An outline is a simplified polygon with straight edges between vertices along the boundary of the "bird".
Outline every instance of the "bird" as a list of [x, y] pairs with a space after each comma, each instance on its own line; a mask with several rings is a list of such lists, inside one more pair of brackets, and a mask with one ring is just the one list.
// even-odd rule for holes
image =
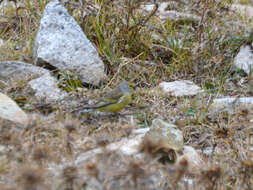
[[99, 99], [97, 103], [93, 105], [89, 106], [86, 106], [81, 108], [82, 110], [89, 109], [96, 110], [102, 112], [107, 112], [116, 113], [120, 111], [125, 108], [126, 105], [130, 104], [132, 99], [131, 96], [131, 91], [128, 82], [124, 80], [124, 81], [119, 84], [119, 86], [114, 89], [106, 94], [103, 98]]

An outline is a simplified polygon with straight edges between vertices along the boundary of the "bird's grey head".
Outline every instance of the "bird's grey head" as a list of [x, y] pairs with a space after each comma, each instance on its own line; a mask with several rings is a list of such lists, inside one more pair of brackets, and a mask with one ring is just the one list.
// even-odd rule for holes
[[119, 87], [123, 93], [130, 93], [129, 83], [126, 81], [122, 81], [124, 82], [120, 83]]

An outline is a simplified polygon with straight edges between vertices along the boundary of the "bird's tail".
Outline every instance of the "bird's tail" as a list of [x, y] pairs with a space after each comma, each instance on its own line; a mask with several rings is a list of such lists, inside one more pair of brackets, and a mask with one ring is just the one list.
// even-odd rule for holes
[[78, 108], [74, 110], [71, 111], [71, 113], [78, 113], [76, 112], [81, 113], [86, 113], [91, 111], [94, 110], [105, 107], [109, 105], [113, 104], [113, 102], [108, 102], [104, 103], [96, 105], [88, 106], [84, 106], [80, 108]]

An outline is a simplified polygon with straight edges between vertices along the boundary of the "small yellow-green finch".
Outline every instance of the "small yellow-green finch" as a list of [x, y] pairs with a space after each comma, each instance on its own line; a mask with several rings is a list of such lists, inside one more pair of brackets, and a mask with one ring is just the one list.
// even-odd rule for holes
[[104, 112], [110, 112], [115, 113], [121, 111], [124, 107], [130, 103], [131, 103], [131, 93], [128, 82], [127, 81], [123, 81], [119, 86], [110, 92], [105, 95], [99, 102], [94, 105], [85, 107], [82, 108], [85, 109], [92, 109]]

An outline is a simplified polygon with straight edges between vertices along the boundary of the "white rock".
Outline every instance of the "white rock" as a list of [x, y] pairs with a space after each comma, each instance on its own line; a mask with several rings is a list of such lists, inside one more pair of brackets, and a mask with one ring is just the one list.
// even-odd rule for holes
[[35, 96], [40, 99], [41, 98], [48, 102], [60, 100], [68, 94], [62, 91], [57, 87], [57, 83], [55, 79], [51, 76], [49, 71], [45, 69], [29, 64], [23, 62], [11, 61], [7, 61], [5, 62], [0, 62], [0, 80], [7, 82], [11, 82], [20, 81], [27, 82], [28, 85], [34, 90], [35, 90]]
[[[172, 2], [167, 3], [169, 2], [161, 2], [160, 4], [159, 2], [158, 11], [159, 12], [164, 12], [168, 7], [171, 3]], [[145, 4], [147, 5], [142, 5], [141, 8], [144, 9], [144, 10], [149, 12], [153, 10], [155, 6], [155, 4]]]
[[188, 13], [183, 13], [172, 10], [168, 11], [165, 11], [160, 14], [160, 18], [162, 19], [166, 19], [170, 18], [169, 19], [177, 21], [182, 20], [188, 20], [196, 22], [199, 22], [201, 19], [201, 17]]
[[60, 4], [58, 0], [52, 0], [45, 8], [43, 16], [40, 22], [40, 27], [34, 42], [33, 55], [34, 60], [37, 65], [50, 65], [57, 68], [61, 70], [70, 70], [79, 75], [81, 81], [84, 82], [94, 84], [98, 84], [100, 80], [104, 77], [104, 65], [102, 61], [99, 57], [97, 52], [95, 48], [87, 38], [80, 27], [76, 22], [73, 17], [70, 16], [65, 8]]
[[139, 147], [142, 141], [142, 139], [143, 135], [139, 135], [131, 139], [127, 139], [124, 141], [125, 140], [115, 143], [111, 144], [108, 148], [112, 151], [119, 150], [124, 154], [127, 155], [131, 155], [135, 154], [139, 152]]
[[[190, 20], [195, 22], [199, 22], [201, 19], [202, 18], [198, 16], [193, 14], [180, 12], [174, 10], [170, 10], [166, 9], [174, 2], [160, 2], [159, 5], [158, 9], [156, 13], [160, 18], [160, 19], [165, 20], [170, 19], [175, 21], [184, 20]], [[142, 6], [143, 9], [149, 12], [153, 10], [155, 6], [154, 4], [147, 4]]]
[[183, 154], [177, 158], [177, 164], [180, 164], [181, 161], [186, 160], [188, 165], [187, 170], [187, 171], [191, 173], [198, 174], [199, 174], [201, 170], [202, 172], [201, 168], [202, 170], [204, 166], [205, 165], [203, 160], [200, 155], [193, 147], [189, 146], [184, 146], [183, 149]]
[[134, 134], [145, 134], [151, 129], [149, 128], [138, 128], [140, 129], [136, 129], [131, 132]]
[[155, 6], [154, 4], [149, 4], [145, 5], [142, 5], [141, 8], [142, 8], [147, 11], [148, 11], [148, 12], [153, 10]]
[[4, 44], [4, 39], [3, 41], [0, 37], [0, 46], [3, 46]]
[[[133, 155], [138, 153], [140, 145], [141, 145], [144, 134], [141, 134], [129, 139], [130, 138], [125, 138], [117, 142], [112, 143], [106, 146], [106, 149], [109, 151], [119, 151], [125, 155]], [[76, 165], [81, 165], [86, 162], [86, 161], [95, 157], [96, 155], [101, 153], [105, 151], [101, 148], [97, 148], [83, 153], [79, 155], [75, 162]]]
[[176, 125], [168, 123], [160, 119], [154, 119], [152, 122], [152, 124], [149, 131], [146, 134], [144, 138], [150, 139], [150, 140], [156, 144], [160, 144], [162, 147], [175, 150], [175, 151], [179, 151], [182, 150], [184, 143], [183, 138], [183, 134], [182, 132]]
[[240, 106], [248, 106], [252, 107], [253, 105], [253, 97], [248, 97], [238, 98], [232, 97], [228, 97], [226, 98], [220, 98], [214, 99], [212, 104], [210, 108], [211, 111], [213, 112], [224, 111], [228, 111], [229, 113], [233, 113], [237, 107], [238, 108]]
[[[134, 135], [139, 134], [134, 137], [130, 138], [124, 138], [120, 141], [109, 144], [106, 146], [106, 150], [111, 151], [120, 151], [122, 154], [130, 156], [131, 155], [135, 155], [142, 156], [140, 155], [139, 154], [140, 150], [139, 148], [143, 141], [143, 138], [147, 138], [152, 137], [152, 140], [162, 142], [164, 146], [172, 148], [176, 150], [181, 150], [183, 147], [183, 137], [182, 133], [175, 125], [171, 124], [169, 124], [159, 119], [155, 119], [152, 123], [152, 127], [149, 129], [150, 128], [146, 128], [143, 130], [135, 130]], [[97, 148], [83, 153], [79, 155], [75, 162], [75, 165], [80, 165], [85, 164], [87, 160], [92, 159], [98, 154], [99, 154], [105, 151], [101, 148]]]
[[[244, 72], [248, 73], [246, 74], [250, 74], [251, 70], [253, 73], [253, 54], [250, 46], [248, 45], [241, 47], [239, 52], [234, 59], [234, 65], [239, 68], [244, 70]], [[253, 47], [253, 44], [252, 45]]]
[[236, 4], [232, 4], [231, 7], [231, 9], [245, 16], [252, 17], [253, 17], [253, 8], [252, 6], [244, 5]]
[[192, 96], [197, 94], [203, 92], [203, 90], [201, 90], [201, 88], [196, 85], [191, 81], [185, 80], [180, 80], [182, 81], [167, 82], [163, 82], [159, 84], [160, 89], [165, 93], [169, 94], [167, 95], [178, 96]]
[[68, 94], [62, 91], [58, 88], [56, 79], [49, 75], [44, 75], [36, 79], [32, 80], [28, 83], [33, 90], [35, 90], [35, 96], [40, 99], [44, 99], [48, 102], [60, 100], [64, 98], [64, 97]]
[[1, 93], [0, 94], [0, 116], [1, 118], [6, 119], [13, 122], [25, 125], [27, 125], [28, 121], [28, 117], [27, 116], [17, 104], [11, 99], [7, 96]]

